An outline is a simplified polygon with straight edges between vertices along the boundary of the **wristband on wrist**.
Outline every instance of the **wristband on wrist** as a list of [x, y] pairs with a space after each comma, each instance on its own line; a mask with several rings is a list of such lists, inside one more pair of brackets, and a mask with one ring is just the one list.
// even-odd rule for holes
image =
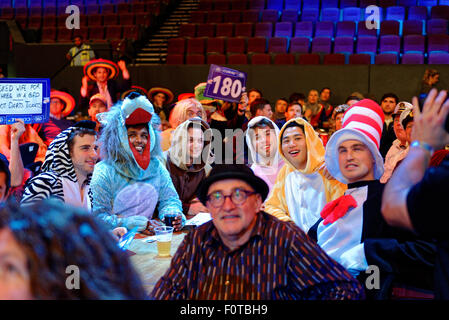
[[429, 152], [431, 158], [432, 157], [434, 150], [430, 145], [426, 143], [421, 141], [416, 140], [412, 142], [410, 146], [413, 147], [418, 147]]

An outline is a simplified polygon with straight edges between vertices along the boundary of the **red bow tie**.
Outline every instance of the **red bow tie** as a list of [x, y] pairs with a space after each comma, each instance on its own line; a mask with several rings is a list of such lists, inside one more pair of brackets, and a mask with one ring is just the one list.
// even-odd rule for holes
[[330, 224], [342, 217], [345, 216], [349, 209], [357, 207], [357, 203], [352, 195], [343, 195], [337, 199], [326, 204], [320, 214], [323, 219], [324, 219], [323, 224], [325, 225]]

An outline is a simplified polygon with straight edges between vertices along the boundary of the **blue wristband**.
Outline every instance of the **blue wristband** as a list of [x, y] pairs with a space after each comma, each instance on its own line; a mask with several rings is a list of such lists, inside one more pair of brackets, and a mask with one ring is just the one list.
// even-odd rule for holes
[[427, 151], [430, 153], [430, 157], [432, 157], [434, 150], [430, 145], [426, 143], [421, 141], [416, 140], [412, 142], [410, 146], [413, 147], [418, 147]]

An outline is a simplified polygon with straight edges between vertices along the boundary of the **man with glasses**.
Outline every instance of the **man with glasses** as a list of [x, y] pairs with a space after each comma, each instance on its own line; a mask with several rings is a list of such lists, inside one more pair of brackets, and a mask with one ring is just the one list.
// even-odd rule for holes
[[170, 268], [158, 282], [150, 296], [155, 299], [210, 300], [318, 299], [361, 299], [364, 294], [358, 283], [341, 266], [331, 259], [296, 226], [292, 223], [284, 222], [260, 210], [269, 190], [267, 184], [245, 165], [216, 165], [197, 190], [197, 197], [211, 213], [212, 220], [187, 234], [171, 262]]

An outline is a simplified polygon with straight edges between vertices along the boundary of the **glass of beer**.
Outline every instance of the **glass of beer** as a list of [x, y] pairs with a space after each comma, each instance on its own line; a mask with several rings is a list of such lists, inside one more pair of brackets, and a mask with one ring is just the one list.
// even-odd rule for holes
[[158, 227], [154, 228], [156, 238], [157, 242], [158, 256], [161, 257], [170, 257], [171, 242], [174, 228], [169, 226], [160, 226], [162, 227]]

